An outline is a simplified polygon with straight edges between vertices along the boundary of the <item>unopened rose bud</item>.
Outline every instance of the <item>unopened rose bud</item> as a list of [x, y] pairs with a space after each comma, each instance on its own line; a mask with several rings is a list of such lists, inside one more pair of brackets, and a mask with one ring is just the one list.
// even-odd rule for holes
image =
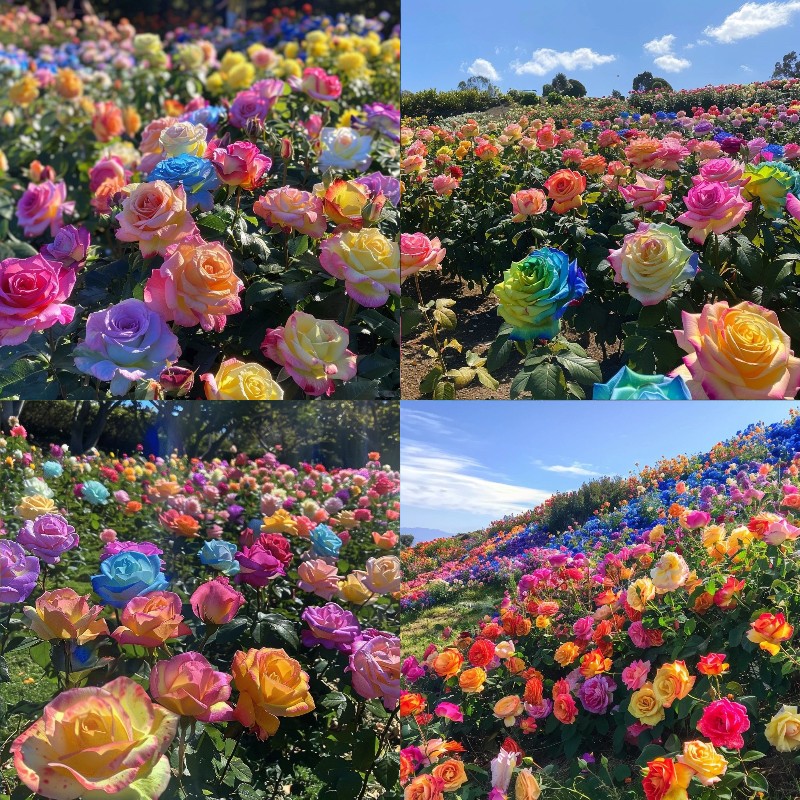
[[282, 159], [287, 161], [292, 159], [293, 155], [293, 146], [291, 140], [287, 137], [283, 137], [281, 141], [281, 145], [280, 154]]
[[194, 381], [194, 372], [190, 369], [177, 366], [172, 366], [164, 369], [159, 376], [159, 382], [163, 390], [168, 397], [184, 397], [191, 391]]

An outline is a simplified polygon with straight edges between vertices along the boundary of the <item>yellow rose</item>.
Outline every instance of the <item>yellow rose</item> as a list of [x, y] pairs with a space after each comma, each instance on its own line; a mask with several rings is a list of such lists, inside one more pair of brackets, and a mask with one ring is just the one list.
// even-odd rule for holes
[[77, 73], [73, 69], [66, 68], [58, 70], [53, 86], [57, 94], [64, 99], [74, 99], [80, 97], [83, 91], [83, 82]]
[[384, 595], [399, 592], [402, 579], [402, 570], [401, 563], [398, 557], [393, 555], [386, 556], [369, 558], [366, 563], [366, 576], [363, 581], [366, 588], [378, 595]]
[[766, 726], [765, 735], [769, 743], [775, 747], [778, 752], [788, 752], [800, 749], [800, 717], [797, 706], [790, 706], [784, 705]]
[[261, 533], [285, 533], [293, 535], [297, 535], [298, 531], [296, 519], [287, 510], [280, 508], [272, 515], [263, 519]]
[[39, 96], [38, 83], [33, 75], [27, 74], [9, 87], [8, 97], [12, 104], [24, 107], [28, 106]]
[[23, 496], [15, 510], [18, 516], [26, 520], [34, 520], [38, 517], [52, 512], [56, 510], [56, 506], [53, 500], [40, 495]]
[[205, 393], [208, 400], [281, 400], [283, 396], [283, 390], [275, 381], [267, 369], [259, 364], [242, 362], [237, 359], [233, 358], [223, 362], [214, 377], [209, 372], [200, 377], [205, 383]]
[[717, 752], [711, 743], [695, 740], [684, 743], [683, 752], [676, 760], [694, 770], [696, 778], [705, 786], [711, 786], [718, 782], [727, 769], [727, 762], [723, 755]]
[[338, 588], [339, 594], [347, 601], [356, 605], [362, 605], [370, 599], [372, 592], [364, 585], [363, 581], [366, 576], [366, 572], [359, 570], [354, 570], [338, 583]]
[[627, 603], [634, 609], [638, 611], [643, 611], [647, 603], [655, 597], [656, 593], [655, 587], [651, 579], [645, 577], [639, 579], [630, 585], [627, 591]]
[[56, 639], [74, 640], [79, 644], [83, 644], [100, 636], [109, 634], [106, 621], [100, 618], [104, 609], [101, 605], [89, 606], [88, 595], [81, 596], [71, 588], [62, 588], [43, 593], [35, 602], [35, 607], [25, 605], [23, 612], [25, 618], [32, 631], [41, 639], [45, 641]]
[[683, 557], [676, 553], [667, 551], [663, 554], [651, 571], [651, 577], [656, 590], [661, 593], [673, 591], [684, 585], [689, 575], [689, 568]]
[[628, 710], [635, 718], [648, 725], [655, 726], [665, 718], [664, 710], [662, 705], [659, 701], [654, 692], [652, 683], [648, 682], [632, 694], [629, 703]]
[[727, 541], [727, 553], [729, 557], [734, 558], [743, 550], [747, 549], [754, 539], [754, 535], [746, 526], [739, 526], [732, 531]]
[[695, 684], [696, 678], [689, 675], [685, 662], [677, 661], [673, 663], [662, 665], [658, 670], [652, 684], [654, 694], [662, 706], [669, 708], [676, 699], [680, 700], [687, 696]]
[[528, 769], [523, 769], [518, 773], [515, 785], [515, 800], [539, 800], [541, 793], [541, 789], [539, 784], [532, 772]]

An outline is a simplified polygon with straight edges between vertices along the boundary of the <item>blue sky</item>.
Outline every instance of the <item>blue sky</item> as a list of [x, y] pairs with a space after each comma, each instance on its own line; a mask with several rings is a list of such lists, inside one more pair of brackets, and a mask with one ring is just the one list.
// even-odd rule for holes
[[583, 82], [591, 96], [608, 96], [613, 89], [629, 92], [634, 75], [646, 70], [666, 78], [675, 89], [770, 79], [774, 65], [787, 52], [800, 50], [800, 0], [743, 3], [729, 0], [671, 0], [667, 2], [635, 2], [583, 0], [548, 2], [541, 0], [504, 0], [494, 3], [478, 0], [403, 0], [402, 88], [415, 91], [427, 88], [451, 89], [474, 73], [493, 79], [502, 89], [541, 89], [559, 70]]
[[626, 475], [640, 467], [654, 464], [659, 458], [703, 452], [756, 421], [768, 423], [786, 419], [797, 403], [780, 401], [652, 402], [528, 402], [496, 401], [427, 402], [401, 402], [401, 529], [420, 527], [437, 529], [452, 534], [478, 529], [507, 514], [533, 508], [555, 492], [573, 490], [596, 475]]

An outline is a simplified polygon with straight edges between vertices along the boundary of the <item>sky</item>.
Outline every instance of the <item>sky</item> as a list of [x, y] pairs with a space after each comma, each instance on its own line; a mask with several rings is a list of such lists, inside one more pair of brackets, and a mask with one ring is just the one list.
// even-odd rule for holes
[[403, 0], [402, 87], [413, 92], [426, 88], [451, 89], [471, 75], [484, 75], [504, 89], [541, 89], [559, 70], [584, 83], [590, 96], [607, 96], [615, 89], [628, 93], [634, 76], [646, 70], [665, 78], [676, 89], [770, 79], [774, 66], [787, 52], [800, 50], [800, 0], [743, 3], [729, 0], [671, 0], [667, 2], [624, 2], [620, 0], [563, 0], [554, 3], [541, 0], [505, 0], [492, 4], [482, 0]]
[[636, 401], [622, 402], [495, 401], [427, 402], [401, 402], [401, 530], [420, 527], [434, 529], [453, 534], [480, 529], [508, 514], [522, 512], [539, 504], [555, 492], [572, 490], [594, 477], [605, 475], [625, 476], [664, 457], [707, 452], [712, 446], [757, 421], [769, 423], [787, 419], [796, 402], [771, 401], [659, 402]]

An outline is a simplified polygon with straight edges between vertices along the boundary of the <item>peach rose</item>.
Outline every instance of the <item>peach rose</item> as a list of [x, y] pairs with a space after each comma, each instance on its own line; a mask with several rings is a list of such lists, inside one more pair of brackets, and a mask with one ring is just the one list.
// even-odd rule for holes
[[435, 656], [431, 666], [438, 676], [446, 680], [458, 674], [464, 661], [463, 655], [457, 650], [453, 648], [447, 648]]
[[70, 588], [63, 588], [43, 593], [35, 602], [35, 607], [25, 606], [22, 612], [31, 630], [41, 639], [47, 641], [54, 639], [73, 640], [80, 645], [109, 633], [106, 621], [100, 618], [103, 611], [103, 605], [91, 606], [88, 601], [88, 595], [82, 596]]
[[327, 220], [324, 214], [322, 199], [313, 194], [290, 186], [285, 186], [269, 191], [253, 204], [253, 213], [264, 220], [267, 225], [280, 227], [286, 233], [293, 231], [318, 239], [323, 236], [327, 228]]
[[495, 703], [493, 710], [495, 717], [502, 719], [506, 727], [510, 727], [514, 725], [517, 717], [521, 715], [524, 711], [524, 706], [521, 698], [517, 695], [510, 695], [502, 698]]
[[153, 648], [161, 647], [170, 639], [191, 634], [191, 630], [183, 622], [181, 611], [182, 605], [180, 597], [172, 592], [162, 591], [154, 591], [146, 595], [133, 597], [124, 607], [121, 617], [121, 623], [110, 635], [120, 644], [130, 644]]
[[476, 694], [483, 691], [485, 682], [487, 678], [487, 672], [481, 667], [473, 667], [463, 671], [459, 677], [459, 686], [465, 694]]
[[400, 240], [400, 259], [401, 283], [409, 277], [419, 272], [440, 269], [440, 265], [446, 254], [446, 250], [442, 248], [439, 238], [431, 239], [423, 233], [401, 233]]
[[552, 174], [544, 184], [548, 197], [553, 200], [552, 210], [559, 215], [579, 207], [584, 203], [581, 194], [586, 188], [586, 177], [569, 169], [561, 169]]
[[431, 776], [440, 778], [443, 784], [442, 791], [449, 792], [456, 791], [468, 781], [463, 763], [459, 760], [451, 758], [434, 767], [431, 772]]

